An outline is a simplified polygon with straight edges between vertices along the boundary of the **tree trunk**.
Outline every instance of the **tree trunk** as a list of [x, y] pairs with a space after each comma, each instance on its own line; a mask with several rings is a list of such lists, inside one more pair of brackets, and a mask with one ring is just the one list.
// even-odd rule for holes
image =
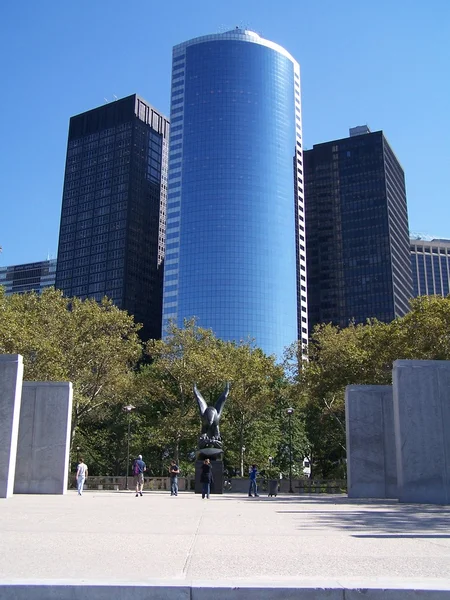
[[72, 417], [71, 425], [70, 440], [70, 445], [69, 452], [72, 453], [74, 439], [78, 424], [78, 416], [75, 412]]
[[174, 455], [174, 459], [177, 465], [179, 464], [179, 445], [180, 439], [181, 438], [177, 437], [175, 442]]
[[241, 421], [240, 434], [240, 469], [241, 477], [244, 477], [244, 453], [245, 449], [244, 442], [244, 438], [243, 421]]

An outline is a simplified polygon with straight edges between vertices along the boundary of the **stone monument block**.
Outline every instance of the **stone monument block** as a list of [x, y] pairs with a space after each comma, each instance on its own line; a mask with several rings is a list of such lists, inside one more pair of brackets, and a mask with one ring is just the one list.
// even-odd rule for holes
[[67, 382], [24, 382], [22, 390], [22, 403], [20, 417], [15, 478], [14, 493], [23, 494], [66, 494], [69, 462], [70, 436], [72, 408], [72, 384]]
[[351, 385], [346, 388], [345, 402], [346, 414], [347, 474], [348, 496], [354, 498], [397, 498], [396, 452], [394, 432], [393, 399], [393, 391], [392, 386], [375, 385]]
[[397, 451], [398, 497], [401, 502], [414, 502], [438, 504], [450, 504], [450, 361], [406, 360], [396, 360], [393, 367], [394, 409], [394, 422]]
[[0, 498], [8, 498], [13, 494], [19, 421], [22, 386], [23, 370], [23, 360], [22, 355], [0, 355]]
[[[210, 489], [211, 494], [223, 494], [223, 462], [221, 459], [211, 460], [213, 480]], [[195, 465], [195, 494], [202, 494], [202, 483], [200, 482], [201, 468], [203, 464], [203, 460], [196, 460]]]

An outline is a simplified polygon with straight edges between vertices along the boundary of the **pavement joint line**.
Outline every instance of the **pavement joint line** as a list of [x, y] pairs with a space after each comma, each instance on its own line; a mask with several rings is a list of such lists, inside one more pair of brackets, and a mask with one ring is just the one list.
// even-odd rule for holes
[[[187, 571], [190, 565], [192, 559], [194, 546], [195, 546], [200, 528], [202, 522], [205, 509], [206, 505], [204, 505], [202, 512], [198, 521], [196, 529], [192, 537], [192, 540], [188, 550], [186, 560], [185, 558], [184, 564], [182, 570], [182, 575], [186, 577]], [[191, 598], [192, 596], [192, 589], [191, 591]]]
[[[0, 504], [0, 600], [120, 600], [132, 598], [124, 587], [151, 589], [143, 592], [156, 600], [209, 600], [217, 589], [216, 600], [266, 600], [298, 598], [293, 591], [282, 597], [280, 590], [331, 589], [333, 600], [355, 600], [364, 595], [369, 600], [417, 599], [450, 600], [450, 534], [446, 534], [450, 520], [450, 507], [398, 506], [396, 519], [391, 519], [385, 502], [336, 504], [323, 505], [318, 499], [310, 504], [280, 497], [274, 502], [257, 502], [237, 496], [200, 500], [198, 495], [188, 494], [174, 500], [165, 492], [154, 492], [140, 513], [145, 526], [136, 533], [130, 510], [135, 498], [118, 499], [112, 492], [94, 493], [95, 501], [85, 503], [75, 494], [62, 497], [18, 496]], [[144, 566], [146, 581], [130, 581], [137, 562]], [[76, 584], [81, 571], [87, 595]], [[61, 575], [67, 582], [67, 593], [61, 587]], [[278, 596], [270, 596], [269, 591], [277, 589]], [[413, 590], [427, 590], [422, 595]], [[304, 599], [311, 600], [312, 591]], [[50, 591], [46, 596], [45, 583]]]

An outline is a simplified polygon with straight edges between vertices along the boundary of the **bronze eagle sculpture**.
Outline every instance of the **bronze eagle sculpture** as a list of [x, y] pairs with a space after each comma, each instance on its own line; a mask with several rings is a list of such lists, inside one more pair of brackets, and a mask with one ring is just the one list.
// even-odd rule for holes
[[222, 411], [230, 390], [230, 384], [227, 382], [224, 392], [221, 395], [216, 402], [215, 406], [208, 406], [206, 402], [195, 384], [193, 389], [199, 408], [201, 417], [202, 425], [201, 433], [199, 439], [199, 449], [210, 447], [215, 448], [221, 448], [222, 444], [219, 427], [219, 423]]

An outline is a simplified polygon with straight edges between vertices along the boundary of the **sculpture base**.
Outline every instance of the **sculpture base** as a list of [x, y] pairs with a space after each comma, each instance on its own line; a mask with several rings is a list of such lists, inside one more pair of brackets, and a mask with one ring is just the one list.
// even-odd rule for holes
[[217, 460], [223, 460], [223, 450], [219, 448], [209, 447], [198, 449], [196, 457], [197, 459], [202, 461], [208, 458], [212, 461]]
[[[211, 462], [213, 477], [213, 482], [210, 491], [211, 494], [223, 494], [223, 464], [222, 457], [223, 451], [218, 449], [204, 449], [198, 452], [197, 459], [195, 465], [195, 494], [202, 494], [202, 484], [200, 481], [201, 469], [205, 458], [209, 458]], [[214, 450], [219, 453], [206, 455], [201, 458], [200, 457], [204, 452], [206, 450]], [[218, 458], [214, 457], [218, 456]]]

